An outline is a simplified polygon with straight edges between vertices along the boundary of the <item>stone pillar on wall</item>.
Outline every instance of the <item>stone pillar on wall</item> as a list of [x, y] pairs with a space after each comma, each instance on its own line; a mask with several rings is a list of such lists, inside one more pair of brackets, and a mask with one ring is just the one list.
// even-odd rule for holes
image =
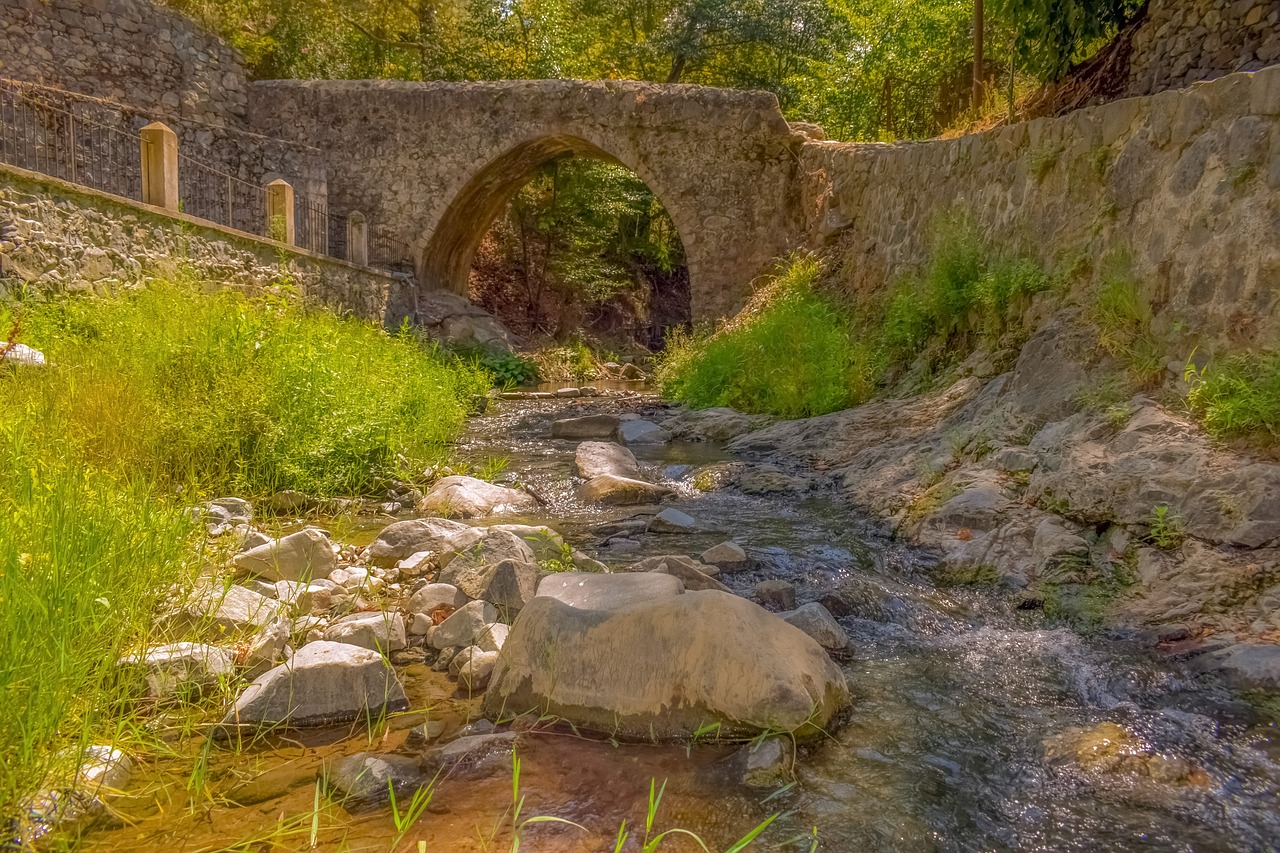
[[269, 237], [292, 246], [296, 245], [294, 191], [289, 183], [281, 179], [277, 179], [266, 186], [266, 212]]
[[368, 265], [369, 256], [367, 219], [363, 214], [357, 211], [350, 214], [347, 221], [347, 261], [361, 265]]
[[140, 131], [141, 144], [142, 202], [174, 212], [179, 210], [178, 157], [177, 135], [168, 126], [160, 122], [152, 122]]

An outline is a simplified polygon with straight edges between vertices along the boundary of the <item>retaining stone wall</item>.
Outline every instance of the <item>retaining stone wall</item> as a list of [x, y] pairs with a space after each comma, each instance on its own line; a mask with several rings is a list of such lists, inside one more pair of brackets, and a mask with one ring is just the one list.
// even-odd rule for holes
[[1145, 21], [1133, 36], [1127, 95], [1151, 94], [1219, 77], [1232, 72], [1256, 70], [1280, 62], [1280, 0], [1150, 0]]
[[0, 0], [0, 76], [36, 82], [80, 93], [128, 103], [145, 112], [170, 120], [187, 119], [214, 125], [240, 126], [247, 104], [246, 74], [238, 52], [182, 15], [147, 0]]
[[284, 247], [120, 201], [102, 194], [0, 167], [0, 299], [20, 286], [46, 293], [104, 292], [171, 275], [183, 268], [194, 269], [202, 278], [249, 293], [261, 292], [265, 282], [279, 281], [286, 274], [307, 300], [395, 327], [416, 311], [416, 290], [410, 280], [329, 259], [288, 251]]
[[940, 216], [956, 210], [970, 213], [996, 244], [1033, 255], [1049, 265], [1098, 269], [1129, 255], [1134, 279], [1142, 283], [1164, 327], [1193, 329], [1205, 343], [1274, 345], [1280, 334], [1280, 74], [1279, 66], [1144, 98], [1134, 98], [955, 139], [903, 144], [807, 143], [801, 151], [801, 203], [810, 246], [822, 248], [836, 264], [839, 284], [851, 294], [865, 294], [927, 260], [930, 228]]

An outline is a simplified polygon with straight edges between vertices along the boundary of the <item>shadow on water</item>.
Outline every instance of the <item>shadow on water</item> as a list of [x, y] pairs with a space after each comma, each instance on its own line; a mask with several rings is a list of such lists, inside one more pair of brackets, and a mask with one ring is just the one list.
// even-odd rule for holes
[[[612, 557], [595, 531], [636, 511], [583, 505], [575, 496], [572, 442], [547, 439], [553, 419], [606, 406], [596, 401], [509, 401], [475, 422], [459, 450], [465, 457], [507, 457], [507, 477], [526, 485], [546, 502], [539, 516], [512, 520], [548, 524], [605, 562], [628, 562], [659, 553], [695, 554], [731, 536], [757, 560], [754, 570], [721, 578], [743, 595], [767, 577], [796, 583], [801, 602], [838, 592], [855, 652], [843, 665], [856, 701], [848, 723], [828, 738], [801, 750], [795, 786], [773, 799], [737, 785], [725, 769], [731, 745], [617, 745], [560, 731], [529, 735], [522, 756], [526, 814], [553, 814], [583, 824], [588, 832], [547, 825], [534, 826], [522, 849], [541, 851], [612, 851], [618, 826], [643, 824], [649, 779], [670, 780], [658, 824], [688, 827], [720, 850], [773, 811], [785, 812], [766, 837], [774, 844], [818, 829], [824, 851], [1080, 850], [1265, 851], [1280, 846], [1280, 771], [1274, 721], [1118, 639], [1086, 639], [976, 589], [937, 589], [924, 578], [929, 557], [894, 541], [877, 525], [852, 513], [833, 486], [798, 494], [751, 496], [732, 490], [700, 492], [691, 483], [697, 467], [733, 459], [715, 444], [686, 442], [635, 449], [647, 475], [676, 489], [674, 505], [693, 515], [707, 530], [694, 534], [637, 536], [638, 549]], [[93, 835], [88, 850], [213, 850], [303, 816], [308, 831], [273, 849], [308, 849], [317, 770], [334, 755], [398, 749], [417, 714], [375, 732], [331, 732], [273, 750], [242, 754], [214, 751], [206, 791], [189, 791], [190, 755], [158, 761], [145, 770], [150, 787], [121, 808], [133, 825]], [[458, 851], [508, 850], [511, 840], [502, 818], [511, 798], [510, 777], [446, 781], [402, 849]], [[1198, 769], [1190, 778], [1168, 781], [1050, 758], [1049, 742], [1068, 731], [1114, 722], [1131, 731], [1143, 752]], [[349, 814], [331, 805], [321, 815], [320, 850], [386, 850], [393, 832], [387, 811]], [[475, 701], [453, 696], [450, 681], [418, 664], [401, 671], [414, 704], [458, 728], [477, 713]], [[663, 851], [700, 848], [673, 839]], [[626, 404], [641, 411], [652, 403], [635, 399]], [[780, 849], [807, 850], [798, 840]]]

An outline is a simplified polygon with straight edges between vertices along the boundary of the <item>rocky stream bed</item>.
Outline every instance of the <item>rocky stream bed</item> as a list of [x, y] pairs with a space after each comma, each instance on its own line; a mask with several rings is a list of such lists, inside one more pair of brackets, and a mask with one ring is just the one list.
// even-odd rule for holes
[[[233, 686], [234, 707], [171, 754], [142, 756], [109, 770], [109, 807], [84, 838], [84, 850], [183, 851], [237, 849], [385, 850], [397, 843], [387, 783], [404, 807], [415, 789], [435, 778], [432, 801], [396, 849], [479, 851], [511, 849], [512, 752], [519, 756], [523, 815], [553, 815], [582, 825], [536, 823], [522, 829], [522, 850], [613, 851], [622, 821], [636, 832], [622, 849], [639, 850], [651, 780], [667, 783], [655, 828], [684, 827], [721, 851], [758, 823], [780, 812], [756, 848], [810, 850], [815, 829], [822, 850], [1272, 850], [1280, 836], [1280, 745], [1269, 713], [1172, 656], [1155, 654], [1139, 632], [1115, 630], [1084, 637], [1053, 621], [1013, 587], [936, 586], [940, 554], [894, 539], [889, 526], [850, 508], [845, 481], [772, 452], [787, 439], [737, 412], [686, 413], [642, 394], [605, 397], [501, 399], [473, 420], [458, 452], [476, 463], [505, 457], [497, 488], [468, 478], [445, 478], [424, 495], [390, 495], [383, 515], [340, 530], [312, 517], [287, 526], [272, 540], [256, 531], [252, 507], [230, 500], [206, 507], [210, 524], [240, 552], [230, 560], [237, 586], [210, 584], [172, 614], [202, 636], [136, 660], [154, 697], [171, 697], [214, 682]], [[660, 850], [700, 850], [687, 836], [671, 836]], [[207, 633], [212, 623], [238, 643], [219, 642]]]

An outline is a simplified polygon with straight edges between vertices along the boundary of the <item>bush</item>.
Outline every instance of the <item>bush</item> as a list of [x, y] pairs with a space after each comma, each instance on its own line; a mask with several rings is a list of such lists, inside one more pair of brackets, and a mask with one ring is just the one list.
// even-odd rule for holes
[[656, 376], [664, 394], [699, 408], [729, 406], [750, 413], [772, 413], [788, 419], [822, 414], [848, 405], [854, 396], [856, 367], [866, 356], [852, 341], [849, 318], [814, 290], [821, 267], [811, 257], [793, 260], [784, 272], [755, 298], [752, 307], [730, 325], [711, 335], [672, 334]]

